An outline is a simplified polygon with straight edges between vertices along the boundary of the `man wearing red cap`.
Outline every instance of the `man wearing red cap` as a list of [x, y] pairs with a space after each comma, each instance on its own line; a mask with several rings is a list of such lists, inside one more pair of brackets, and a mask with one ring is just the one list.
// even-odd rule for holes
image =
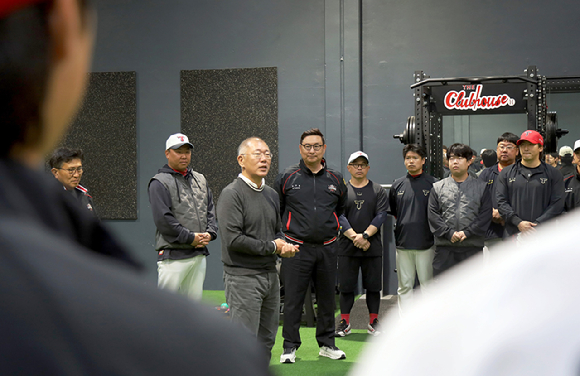
[[499, 213], [506, 223], [506, 232], [509, 236], [521, 233], [529, 233], [534, 232], [537, 225], [555, 217], [562, 213], [564, 206], [564, 184], [562, 175], [557, 169], [541, 161], [544, 141], [542, 136], [538, 132], [531, 130], [524, 131], [517, 142], [522, 159], [509, 167], [503, 169], [499, 176], [496, 191]]

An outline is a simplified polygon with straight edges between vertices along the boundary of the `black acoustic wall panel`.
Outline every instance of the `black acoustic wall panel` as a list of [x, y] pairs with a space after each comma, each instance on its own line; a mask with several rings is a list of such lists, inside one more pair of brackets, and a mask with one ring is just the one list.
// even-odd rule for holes
[[186, 134], [194, 146], [192, 157], [192, 168], [205, 175], [216, 200], [223, 188], [233, 180], [241, 171], [236, 159], [238, 146], [245, 139], [252, 136], [260, 137], [267, 143], [273, 155], [270, 171], [266, 183], [271, 186], [278, 172], [278, 130], [277, 67], [257, 68], [181, 71], [181, 125], [182, 133]]
[[137, 159], [136, 130], [136, 72], [104, 72], [90, 74], [87, 92], [81, 108], [63, 143], [63, 146], [82, 149], [84, 154], [84, 171], [81, 184], [89, 189], [100, 219], [131, 220], [137, 219], [137, 173], [136, 169]]

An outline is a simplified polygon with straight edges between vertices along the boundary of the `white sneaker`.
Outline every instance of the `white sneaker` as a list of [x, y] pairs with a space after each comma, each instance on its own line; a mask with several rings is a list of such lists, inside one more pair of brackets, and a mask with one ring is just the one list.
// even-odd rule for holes
[[292, 347], [294, 348], [285, 348], [283, 353], [280, 358], [280, 363], [295, 363], [296, 355], [296, 347]]
[[345, 353], [337, 347], [335, 346], [329, 347], [331, 346], [323, 346], [321, 347], [320, 348], [319, 355], [322, 356], [328, 357], [328, 358], [336, 360], [341, 359], [345, 359], [346, 357]]

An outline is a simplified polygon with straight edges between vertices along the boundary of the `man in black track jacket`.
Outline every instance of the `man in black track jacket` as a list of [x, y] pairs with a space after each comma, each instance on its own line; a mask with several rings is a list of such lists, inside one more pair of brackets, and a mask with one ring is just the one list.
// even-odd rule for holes
[[522, 156], [522, 160], [504, 169], [499, 176], [496, 191], [499, 213], [506, 222], [506, 233], [510, 236], [520, 233], [534, 232], [534, 228], [539, 224], [547, 221], [561, 214], [564, 208], [564, 184], [562, 174], [553, 167], [548, 165], [540, 160], [540, 154], [543, 149], [543, 138], [537, 131], [529, 130], [524, 132], [517, 142]]
[[323, 157], [326, 149], [323, 134], [317, 129], [311, 129], [302, 134], [299, 149], [302, 158], [298, 164], [288, 168], [277, 177], [274, 187], [280, 196], [280, 211], [282, 215], [282, 227], [287, 242], [300, 245], [300, 251], [294, 258], [283, 258], [282, 263], [283, 282], [285, 290], [283, 335], [284, 339], [283, 352], [280, 363], [295, 363], [296, 351], [301, 345], [299, 330], [305, 295], [310, 281], [313, 280], [317, 296], [318, 310], [316, 336], [320, 350], [318, 355], [340, 360], [347, 356], [335, 346], [335, 322], [334, 317], [335, 303], [334, 296], [336, 279], [337, 251], [336, 241], [340, 225], [338, 218], [344, 211], [347, 195], [347, 189], [342, 175], [338, 172], [328, 168]]
[[505, 132], [497, 139], [497, 150], [498, 162], [492, 166], [486, 169], [480, 174], [479, 179], [487, 183], [491, 187], [491, 192], [493, 211], [492, 221], [486, 233], [485, 246], [489, 249], [503, 240], [505, 225], [505, 220], [499, 215], [496, 193], [495, 194], [499, 173], [505, 168], [515, 163], [518, 153], [517, 142], [520, 138], [513, 133]]
[[404, 305], [408, 304], [413, 297], [413, 288], [417, 274], [421, 287], [422, 293], [427, 293], [428, 285], [433, 276], [433, 269], [432, 265], [434, 254], [434, 240], [428, 222], [428, 202], [430, 193], [436, 179], [423, 171], [426, 155], [425, 149], [418, 145], [410, 144], [403, 147], [403, 155], [405, 166], [408, 171], [407, 175], [395, 180], [389, 192], [389, 213], [396, 218], [395, 232], [396, 248], [396, 263], [398, 282], [398, 302], [400, 315], [402, 314]]

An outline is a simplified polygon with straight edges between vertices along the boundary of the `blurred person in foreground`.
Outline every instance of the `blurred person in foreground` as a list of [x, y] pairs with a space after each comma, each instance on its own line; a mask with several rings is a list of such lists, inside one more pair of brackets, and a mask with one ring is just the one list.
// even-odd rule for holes
[[[182, 298], [147, 285], [145, 279], [137, 273], [133, 261], [91, 214], [79, 208], [54, 179], [46, 176], [41, 172], [43, 159], [59, 142], [81, 101], [87, 77], [96, 21], [92, 8], [83, 0], [5, 0], [0, 3], [0, 109], [3, 135], [0, 139], [0, 249], [3, 255], [0, 265], [1, 337], [0, 374], [63, 375], [138, 375], [227, 374], [268, 375], [265, 358], [249, 335], [241, 333], [205, 308], [188, 302]], [[223, 361], [223, 353], [228, 354], [228, 362]]]
[[[580, 260], [580, 253], [576, 247], [569, 245], [577, 243], [577, 232], [580, 213], [573, 213], [556, 223], [550, 223], [522, 241], [522, 247], [510, 247], [508, 242], [498, 246], [499, 251], [484, 267], [473, 259], [442, 276], [433, 294], [421, 298], [402, 320], [396, 315], [388, 315], [383, 322], [384, 334], [368, 344], [350, 374], [354, 376], [373, 375], [406, 376], [428, 375], [437, 376], [511, 376], [515, 375], [536, 376], [577, 376], [580, 371], [580, 327], [577, 322], [580, 315], [580, 298], [577, 291], [580, 284], [580, 275], [577, 271]], [[550, 297], [544, 304], [539, 304], [538, 297]]]

